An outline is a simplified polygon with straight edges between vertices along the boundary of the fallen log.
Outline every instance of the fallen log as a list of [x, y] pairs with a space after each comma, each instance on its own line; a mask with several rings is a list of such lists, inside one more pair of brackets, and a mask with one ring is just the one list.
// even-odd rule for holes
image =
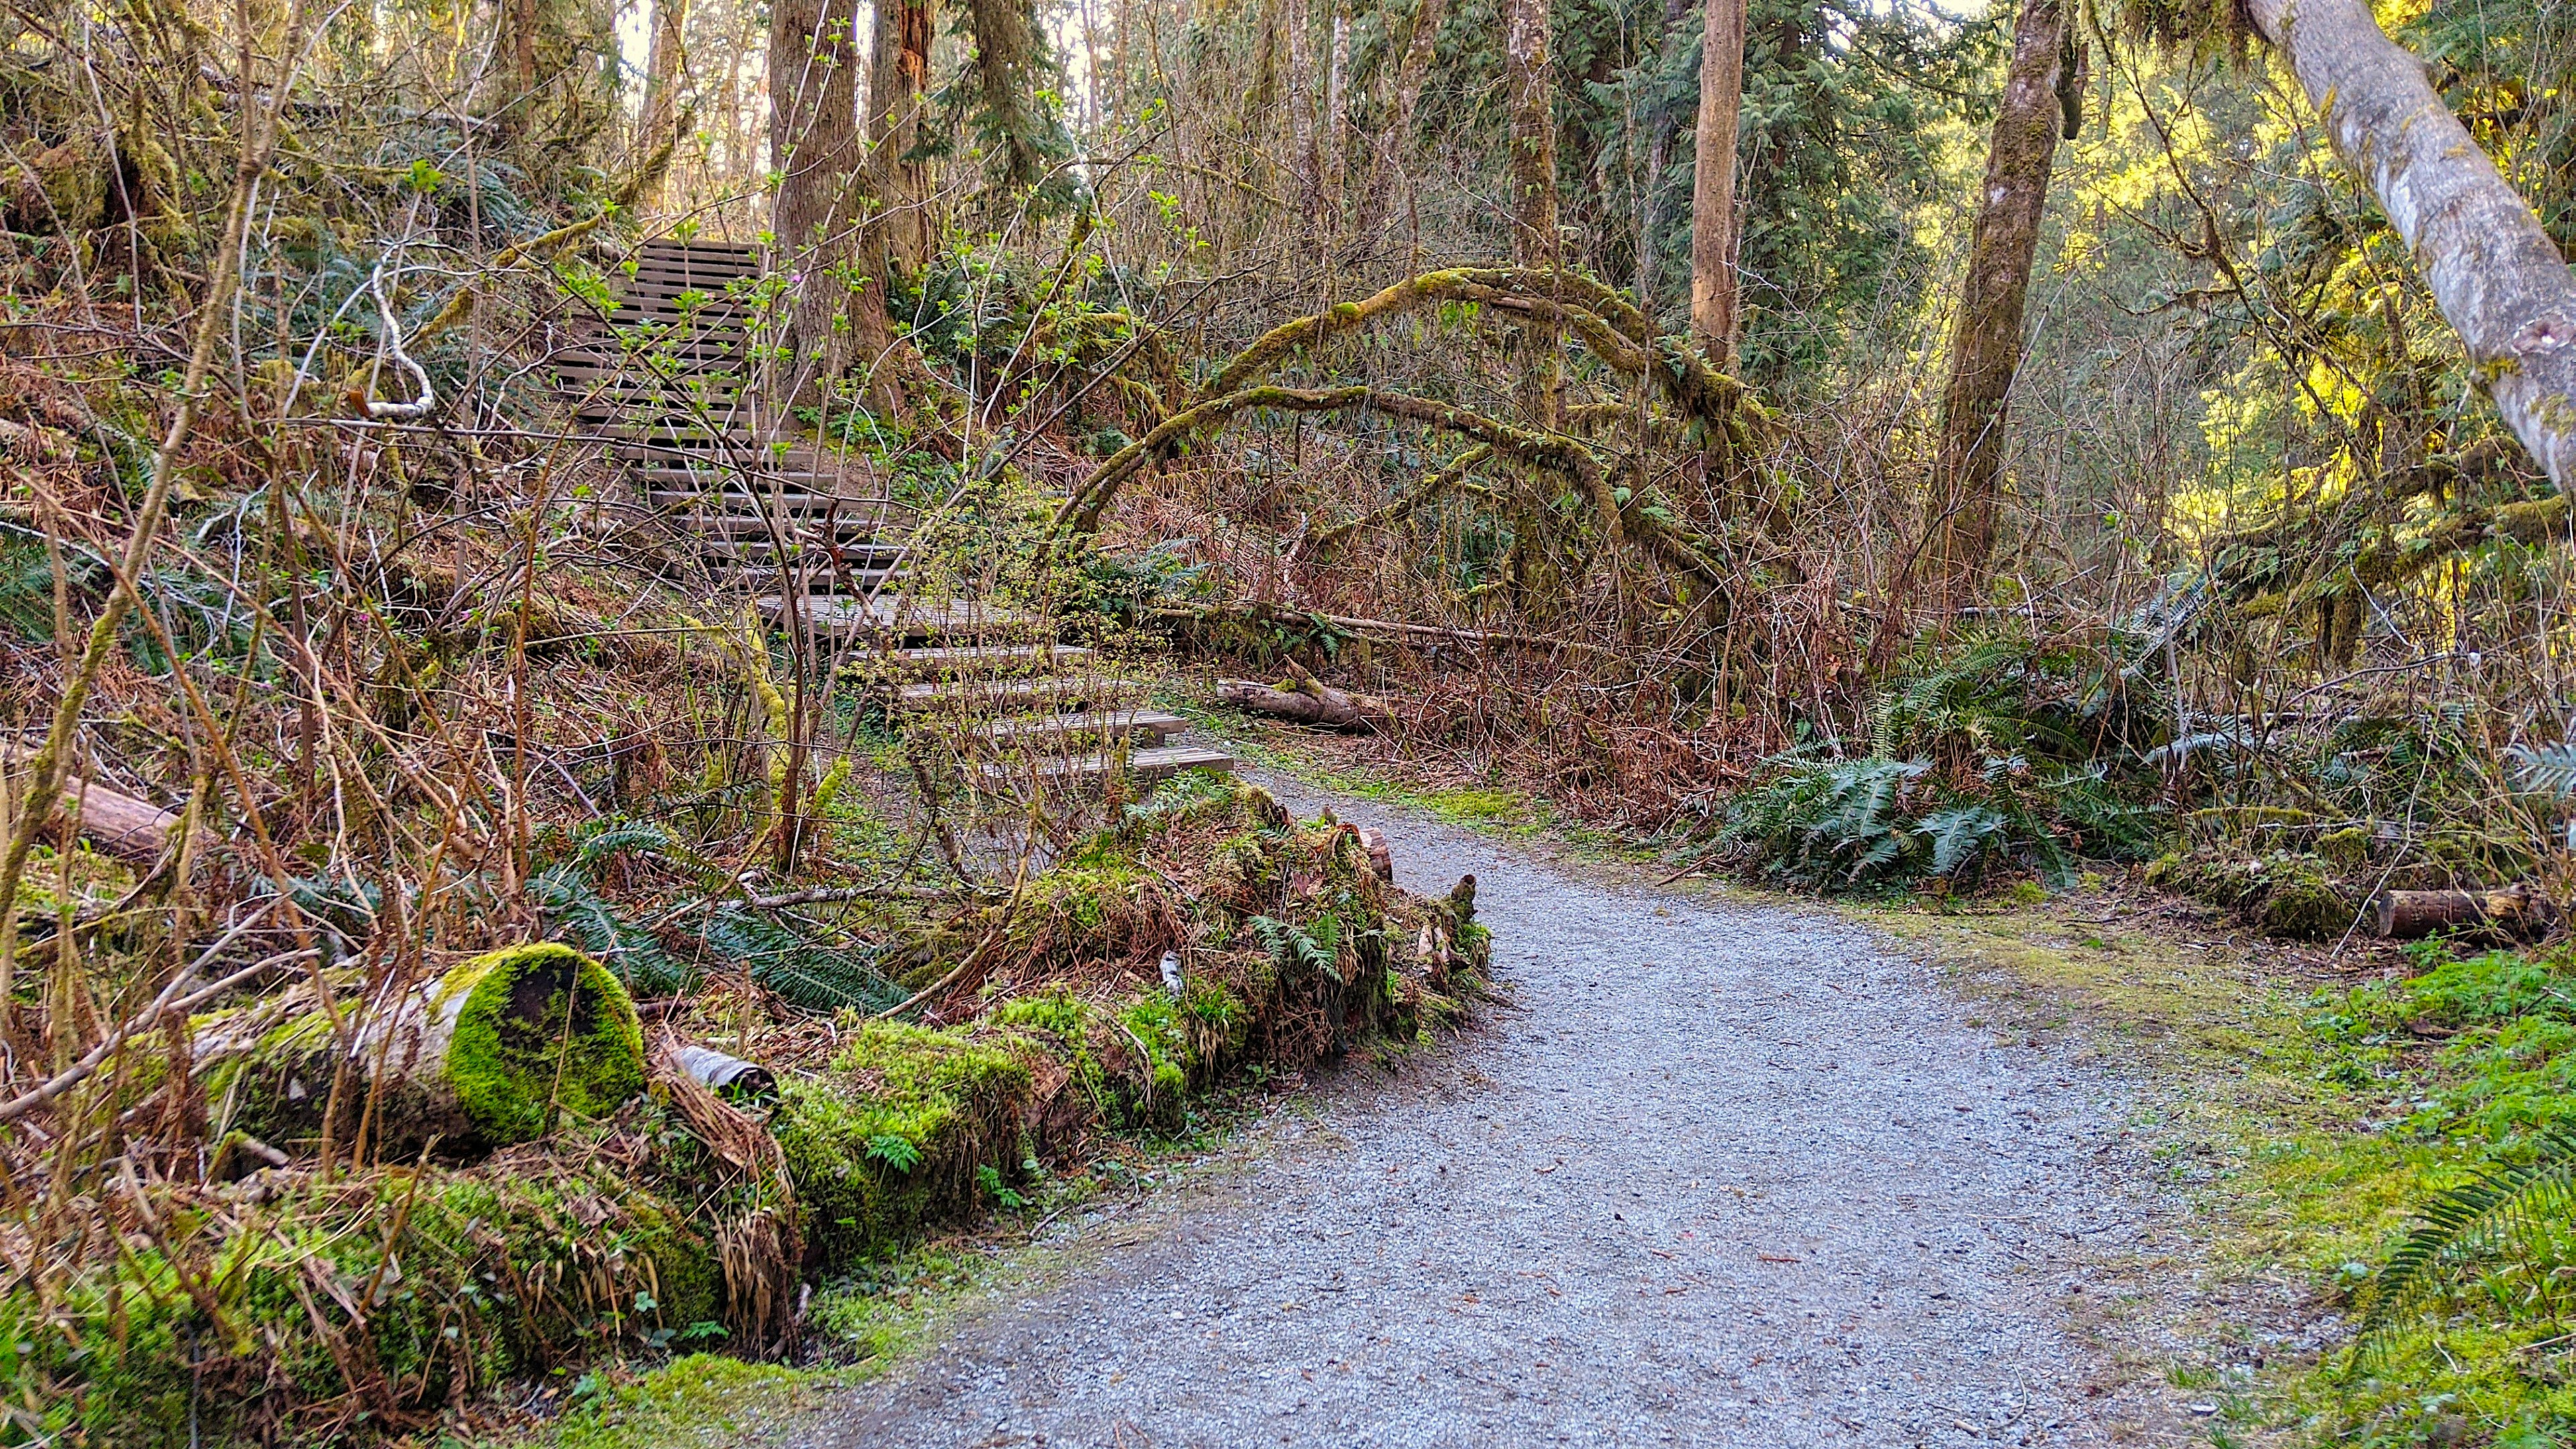
[[2387, 939], [2418, 939], [2446, 929], [2489, 931], [2524, 940], [2545, 934], [2560, 914], [2552, 901], [2525, 883], [2492, 890], [2392, 890], [2383, 892], [2377, 901], [2376, 934]]
[[[75, 831], [103, 852], [133, 864], [149, 865], [159, 857], [180, 819], [176, 813], [77, 774], [63, 777], [59, 813], [50, 827], [58, 839], [63, 838], [65, 823], [77, 816]], [[13, 767], [22, 766], [33, 759], [33, 752], [14, 745], [0, 748], [0, 758]]]
[[[603, 1117], [645, 1089], [642, 1031], [627, 990], [602, 965], [566, 945], [539, 942], [480, 955], [392, 1002], [377, 1002], [367, 1018], [338, 1030], [310, 992], [298, 990], [200, 1024], [193, 1045], [211, 1115], [221, 1127], [241, 1129], [280, 1146], [323, 1136], [353, 1144], [363, 1119], [369, 1146], [385, 1158], [415, 1154], [435, 1140], [443, 1153], [465, 1155], [543, 1136], [569, 1119]], [[334, 1118], [324, 1122], [344, 1054], [350, 1073]]]
[[1220, 698], [1239, 709], [1269, 714], [1312, 725], [1365, 732], [1385, 732], [1395, 727], [1395, 712], [1390, 704], [1375, 697], [1348, 692], [1324, 684], [1290, 660], [1291, 677], [1275, 685], [1243, 680], [1219, 680], [1216, 688]]

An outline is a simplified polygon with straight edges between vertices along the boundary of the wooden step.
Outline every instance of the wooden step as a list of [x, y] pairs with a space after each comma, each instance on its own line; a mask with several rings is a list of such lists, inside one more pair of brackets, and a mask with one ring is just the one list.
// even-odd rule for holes
[[746, 343], [738, 331], [721, 335], [663, 326], [637, 327], [626, 330], [607, 329], [561, 342], [553, 355], [575, 362], [611, 362], [628, 359], [676, 370], [684, 368], [747, 368]]
[[[791, 558], [801, 561], [809, 568], [830, 568], [834, 552], [844, 566], [857, 571], [890, 567], [894, 559], [904, 551], [903, 544], [892, 541], [832, 542], [790, 535], [785, 542]], [[778, 543], [765, 537], [699, 538], [694, 547], [703, 557], [771, 569], [777, 568]]]
[[1145, 691], [1149, 686], [1142, 682], [1119, 678], [1070, 675], [1003, 681], [969, 680], [932, 681], [899, 686], [889, 693], [890, 703], [899, 710], [914, 711], [950, 706], [972, 709], [989, 707], [1025, 710], [1042, 706], [1087, 703]]
[[[851, 592], [889, 592], [900, 584], [901, 570], [881, 568], [849, 570], [845, 573], [817, 565], [805, 574], [805, 594], [810, 598], [836, 597]], [[708, 575], [721, 585], [776, 595], [782, 587], [781, 571], [775, 567], [711, 567]]]
[[874, 469], [856, 460], [843, 464], [800, 448], [781, 453], [754, 446], [741, 446], [729, 453], [718, 454], [647, 442], [623, 441], [612, 446], [612, 457], [637, 465], [753, 479], [765, 483], [770, 480], [875, 480], [881, 475]]
[[[868, 637], [884, 640], [954, 640], [1027, 635], [1052, 628], [1051, 621], [1026, 612], [967, 602], [934, 604], [908, 598], [880, 597], [864, 601], [849, 598], [809, 599], [801, 611], [807, 628], [819, 635], [840, 638]], [[773, 595], [755, 601], [765, 618], [783, 628], [787, 613], [784, 601]]]
[[819, 520], [777, 520], [774, 532], [771, 519], [734, 515], [706, 516], [675, 514], [654, 516], [673, 531], [704, 540], [711, 547], [749, 543], [768, 544], [783, 535], [789, 544], [815, 548], [838, 546], [846, 551], [890, 550], [902, 547], [908, 535], [871, 519], [843, 514], [828, 531]]
[[711, 488], [697, 491], [657, 490], [647, 493], [647, 500], [657, 509], [702, 511], [721, 510], [756, 520], [764, 516], [790, 517], [799, 516], [885, 517], [900, 506], [885, 498], [789, 492], [777, 495]]
[[685, 313], [704, 317], [720, 309], [737, 314], [754, 300], [755, 279], [645, 270], [616, 282], [611, 304], [616, 309], [640, 309], [676, 315]]
[[755, 265], [761, 253], [757, 243], [664, 236], [641, 241], [636, 248], [639, 252], [710, 257], [717, 259], [736, 259]]
[[1028, 715], [989, 721], [970, 728], [968, 736], [995, 748], [1043, 747], [1085, 742], [1097, 742], [1120, 738], [1158, 748], [1171, 736], [1185, 730], [1189, 721], [1176, 714], [1147, 710], [1125, 710], [1101, 713], [1079, 712]]
[[640, 252], [623, 262], [614, 265], [607, 270], [611, 276], [648, 275], [659, 273], [732, 278], [751, 278], [760, 275], [756, 260], [738, 257], [694, 256], [684, 253], [662, 253]]
[[[1127, 757], [1126, 777], [1136, 782], [1153, 782], [1196, 768], [1232, 774], [1238, 762], [1222, 751], [1192, 746], [1168, 746], [1133, 750]], [[1093, 754], [1069, 758], [1033, 761], [1033, 766], [1044, 779], [1103, 777], [1113, 768], [1116, 758], [1113, 754]], [[986, 779], [996, 781], [1008, 780], [1031, 766], [996, 761], [982, 767]]]
[[751, 456], [759, 440], [748, 428], [700, 429], [681, 429], [649, 422], [606, 426], [597, 430], [600, 436], [615, 441], [655, 447], [668, 451], [679, 449], [682, 444], [693, 444], [711, 453], [720, 445], [729, 446], [745, 456]]
[[747, 298], [699, 285], [685, 285], [675, 280], [665, 285], [645, 284], [629, 286], [616, 296], [606, 314], [613, 323], [635, 325], [659, 322], [677, 330], [697, 329], [709, 332], [740, 329], [760, 314]]
[[[728, 245], [712, 246], [700, 244], [645, 243], [628, 258], [637, 266], [686, 267], [691, 269], [726, 270], [755, 276], [760, 270], [759, 252], [754, 248]], [[622, 263], [611, 270], [622, 270]]]
[[682, 398], [654, 400], [593, 399], [577, 402], [571, 411], [574, 420], [588, 424], [627, 427], [660, 425], [682, 431], [709, 431], [720, 428], [729, 430], [734, 423], [749, 420], [749, 409], [722, 402], [700, 403]]
[[598, 367], [578, 364], [556, 368], [558, 382], [568, 391], [580, 391], [605, 396], [660, 396], [730, 400], [746, 392], [746, 380], [735, 374], [723, 372], [663, 372], [640, 360], [632, 366]]
[[940, 646], [896, 650], [862, 657], [843, 664], [840, 673], [845, 678], [876, 682], [995, 675], [1076, 667], [1088, 661], [1094, 652], [1087, 647], [1036, 644], [1013, 646]]

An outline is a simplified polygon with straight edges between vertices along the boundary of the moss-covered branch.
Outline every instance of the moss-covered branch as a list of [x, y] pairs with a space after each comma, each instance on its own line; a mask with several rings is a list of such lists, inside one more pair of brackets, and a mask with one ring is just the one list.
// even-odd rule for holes
[[1203, 399], [1220, 397], [1245, 389], [1302, 346], [1312, 346], [1386, 320], [1454, 301], [1496, 306], [1565, 326], [1612, 369], [1630, 377], [1646, 373], [1689, 415], [1727, 432], [1730, 441], [1740, 446], [1752, 440], [1743, 430], [1751, 413], [1739, 381], [1712, 368], [1681, 339], [1657, 334], [1642, 313], [1615, 290], [1590, 278], [1549, 270], [1525, 268], [1453, 268], [1419, 274], [1358, 302], [1345, 302], [1273, 328], [1232, 359], [1200, 392]]
[[1298, 555], [1303, 559], [1321, 561], [1362, 530], [1388, 525], [1443, 497], [1461, 486], [1475, 470], [1494, 455], [1491, 446], [1479, 444], [1466, 450], [1449, 463], [1427, 474], [1418, 485], [1377, 509], [1311, 535]]
[[1596, 508], [1606, 537], [1615, 543], [1622, 531], [1621, 505], [1600, 462], [1578, 439], [1518, 428], [1463, 406], [1362, 385], [1315, 390], [1266, 385], [1247, 388], [1202, 402], [1176, 414], [1106, 460], [1067, 500], [1054, 519], [1055, 534], [1095, 532], [1100, 515], [1121, 484], [1140, 470], [1162, 445], [1203, 428], [1218, 426], [1238, 412], [1263, 407], [1296, 412], [1320, 412], [1362, 407], [1473, 438], [1498, 455], [1569, 476]]

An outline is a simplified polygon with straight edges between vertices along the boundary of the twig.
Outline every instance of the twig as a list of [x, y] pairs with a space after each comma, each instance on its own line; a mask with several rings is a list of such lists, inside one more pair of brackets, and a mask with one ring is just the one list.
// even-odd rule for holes
[[944, 992], [963, 976], [997, 940], [1013, 919], [1027, 873], [1027, 856], [1022, 855], [1011, 894], [1002, 908], [999, 919], [957, 965], [921, 991], [897, 1005], [876, 1013], [876, 1019], [890, 1019], [914, 1008]]

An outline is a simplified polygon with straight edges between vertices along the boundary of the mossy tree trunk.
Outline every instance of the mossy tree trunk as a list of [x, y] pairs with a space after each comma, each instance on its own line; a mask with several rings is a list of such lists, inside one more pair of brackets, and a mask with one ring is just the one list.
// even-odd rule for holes
[[1696, 125], [1692, 236], [1691, 314], [1693, 335], [1712, 368], [1730, 370], [1737, 309], [1737, 142], [1741, 107], [1747, 0], [1706, 0]]
[[2009, 394], [2020, 362], [2027, 288], [2064, 115], [2058, 96], [2061, 70], [2068, 62], [2073, 11], [2060, 0], [2025, 0], [2019, 16], [1972, 234], [1969, 261], [1954, 331], [1932, 490], [1927, 502], [1920, 566], [1936, 607], [1948, 613], [1975, 601], [1993, 545]]
[[655, 0], [644, 97], [638, 124], [636, 149], [640, 163], [651, 168], [639, 201], [649, 207], [658, 204], [668, 169], [667, 160], [654, 164], [663, 147], [676, 142], [677, 95], [681, 73], [690, 0]]
[[207, 1093], [210, 1119], [285, 1147], [331, 1128], [334, 1141], [360, 1141], [384, 1159], [413, 1155], [436, 1141], [444, 1154], [468, 1153], [541, 1137], [572, 1117], [603, 1117], [642, 1091], [645, 1079], [641, 1029], [626, 989], [602, 965], [567, 946], [545, 943], [499, 950], [470, 960], [376, 1012], [353, 1033], [347, 1063], [369, 1090], [346, 1095], [338, 1123], [324, 1123], [325, 1101], [341, 1062], [330, 1021], [319, 1009], [290, 997], [201, 1022], [192, 1047]]
[[850, 265], [856, 253], [866, 199], [862, 178], [864, 148], [858, 113], [859, 52], [856, 42], [856, 0], [780, 0], [773, 8], [768, 60], [771, 101], [771, 166], [780, 176], [772, 214], [772, 229], [781, 254], [774, 269], [790, 277], [784, 322], [786, 347], [763, 389], [779, 412], [846, 368], [854, 348], [836, 326], [847, 302], [883, 318], [882, 287], [863, 285], [853, 296]]
[[937, 230], [930, 213], [930, 174], [928, 164], [914, 155], [922, 140], [921, 120], [931, 88], [931, 54], [936, 21], [936, 0], [885, 0], [876, 6], [870, 90], [870, 135], [880, 213], [871, 222], [873, 247], [881, 247], [884, 262], [916, 274], [928, 266]]

